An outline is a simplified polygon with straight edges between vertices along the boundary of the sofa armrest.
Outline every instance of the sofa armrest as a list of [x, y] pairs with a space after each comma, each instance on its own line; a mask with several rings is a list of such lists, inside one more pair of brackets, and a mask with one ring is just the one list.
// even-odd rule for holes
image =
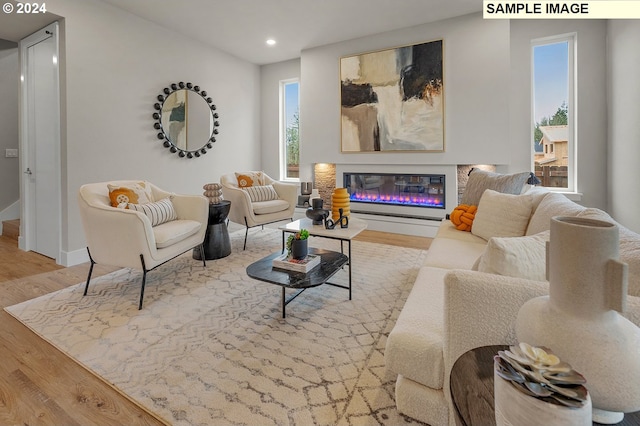
[[272, 185], [278, 194], [279, 198], [283, 199], [289, 202], [294, 208], [297, 203], [298, 186], [294, 184], [275, 181]]
[[510, 344], [516, 343], [515, 324], [519, 309], [526, 301], [539, 296], [548, 295], [549, 284], [545, 281], [536, 281], [465, 270], [454, 270], [445, 275], [444, 290], [444, 349], [445, 396], [449, 401], [449, 375], [452, 367], [459, 356], [471, 349], [487, 345]]

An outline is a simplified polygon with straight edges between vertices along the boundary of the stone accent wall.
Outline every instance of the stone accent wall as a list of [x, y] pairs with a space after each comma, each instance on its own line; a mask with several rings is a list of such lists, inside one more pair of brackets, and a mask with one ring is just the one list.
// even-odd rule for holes
[[323, 200], [323, 208], [327, 209], [331, 209], [331, 196], [336, 187], [336, 168], [335, 164], [319, 163], [314, 165], [314, 188], [318, 189], [320, 196]]

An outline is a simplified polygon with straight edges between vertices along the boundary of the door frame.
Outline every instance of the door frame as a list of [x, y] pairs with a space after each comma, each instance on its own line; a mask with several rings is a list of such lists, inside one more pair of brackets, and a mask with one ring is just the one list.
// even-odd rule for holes
[[27, 81], [29, 69], [27, 49], [48, 38], [53, 37], [55, 49], [53, 62], [54, 66], [55, 100], [53, 109], [55, 128], [51, 130], [54, 146], [55, 158], [51, 159], [54, 170], [56, 187], [55, 206], [47, 206], [52, 214], [56, 215], [57, 231], [56, 229], [57, 245], [56, 263], [60, 264], [61, 260], [62, 210], [61, 205], [62, 193], [61, 170], [60, 99], [60, 78], [59, 27], [58, 23], [54, 22], [19, 41], [20, 69], [21, 73], [19, 105], [20, 114], [19, 123], [20, 175], [20, 190], [21, 210], [20, 233], [18, 244], [20, 249], [28, 251], [36, 248], [35, 237], [36, 237], [34, 213], [36, 206], [32, 205], [33, 194], [25, 174], [27, 169], [35, 167], [31, 164], [34, 141], [28, 139], [30, 120]]

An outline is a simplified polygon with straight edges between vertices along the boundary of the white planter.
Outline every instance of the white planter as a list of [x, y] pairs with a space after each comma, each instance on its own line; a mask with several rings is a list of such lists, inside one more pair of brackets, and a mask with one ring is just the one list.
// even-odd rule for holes
[[518, 390], [509, 382], [501, 378], [494, 370], [494, 389], [495, 399], [494, 403], [496, 422], [496, 426], [592, 426], [592, 409], [591, 400], [588, 396], [584, 406], [580, 408], [571, 408], [550, 403], [524, 394]]
[[624, 412], [640, 411], [640, 329], [618, 313], [624, 310], [627, 292], [627, 265], [618, 261], [618, 228], [613, 224], [601, 221], [571, 217], [554, 217], [551, 222], [550, 241], [547, 246], [547, 275], [550, 285], [550, 296], [534, 298], [523, 305], [519, 312], [516, 325], [516, 333], [519, 341], [535, 346], [547, 347], [562, 360], [568, 362], [577, 371], [585, 376], [594, 409], [593, 421], [615, 423], [622, 419]]

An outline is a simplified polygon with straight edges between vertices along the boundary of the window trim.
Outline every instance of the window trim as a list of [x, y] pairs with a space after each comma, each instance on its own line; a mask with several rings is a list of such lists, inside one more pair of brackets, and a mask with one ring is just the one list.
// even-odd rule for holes
[[531, 115], [530, 120], [530, 134], [531, 170], [535, 170], [535, 156], [533, 135], [536, 123], [535, 116], [535, 98], [534, 47], [563, 42], [567, 42], [568, 48], [568, 97], [567, 101], [568, 143], [567, 149], [568, 155], [568, 180], [566, 188], [544, 187], [551, 191], [569, 194], [578, 194], [577, 174], [578, 162], [578, 152], [577, 123], [577, 83], [578, 79], [577, 72], [577, 32], [556, 35], [539, 38], [531, 40], [530, 53], [530, 80], [531, 84], [530, 107]]
[[300, 78], [291, 78], [289, 79], [280, 80], [279, 85], [279, 136], [278, 140], [279, 148], [279, 160], [280, 180], [287, 182], [300, 182], [300, 178], [289, 177], [287, 176], [286, 141], [286, 128], [285, 93], [285, 89], [288, 84], [297, 83], [298, 85], [298, 107], [300, 104]]

